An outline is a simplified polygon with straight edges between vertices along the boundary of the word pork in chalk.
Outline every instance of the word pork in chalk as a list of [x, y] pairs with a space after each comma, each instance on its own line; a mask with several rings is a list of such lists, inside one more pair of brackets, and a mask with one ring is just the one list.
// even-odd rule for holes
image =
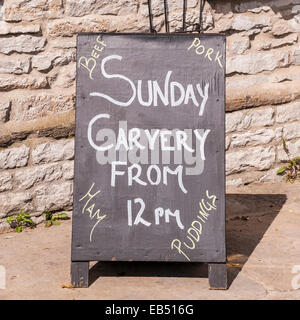
[[223, 67], [222, 60], [222, 56], [218, 50], [216, 53], [215, 49], [211, 48], [207, 48], [201, 43], [200, 39], [196, 37], [193, 41], [192, 44], [188, 47], [188, 51], [192, 48], [194, 48], [196, 54], [199, 55], [204, 55], [205, 58], [212, 62], [218, 63], [218, 64], [222, 69]]

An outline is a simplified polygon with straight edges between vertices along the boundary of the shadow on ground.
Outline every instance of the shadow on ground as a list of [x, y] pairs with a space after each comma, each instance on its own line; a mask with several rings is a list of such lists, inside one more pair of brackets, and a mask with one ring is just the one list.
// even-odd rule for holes
[[[251, 254], [259, 243], [286, 201], [287, 198], [285, 194], [226, 194], [226, 239], [227, 253], [228, 283], [229, 287], [243, 267]], [[129, 277], [177, 277], [204, 278], [208, 278], [208, 268], [206, 263], [185, 263], [163, 262], [98, 262], [91, 268], [89, 277], [90, 285], [100, 277], [120, 277], [124, 276]]]
[[286, 194], [228, 194], [226, 201], [226, 234], [227, 254], [228, 280], [230, 285], [241, 270], [243, 266], [247, 261], [249, 257], [259, 243], [277, 215], [280, 211], [287, 199]]

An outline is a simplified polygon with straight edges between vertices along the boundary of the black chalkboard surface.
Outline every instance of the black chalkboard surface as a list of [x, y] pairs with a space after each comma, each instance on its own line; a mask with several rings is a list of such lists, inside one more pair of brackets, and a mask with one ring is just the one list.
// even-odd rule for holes
[[211, 287], [222, 288], [226, 287], [225, 208], [225, 133], [225, 37], [221, 35], [175, 34], [79, 34], [77, 40], [76, 136], [75, 141], [75, 166], [72, 244], [72, 281], [75, 286], [88, 286], [88, 261], [149, 261], [208, 262]]

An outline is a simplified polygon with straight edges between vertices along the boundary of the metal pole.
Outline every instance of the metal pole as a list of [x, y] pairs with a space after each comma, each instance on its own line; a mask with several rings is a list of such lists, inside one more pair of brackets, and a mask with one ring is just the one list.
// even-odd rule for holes
[[182, 32], [185, 32], [186, 14], [186, 10], [187, 0], [183, 0], [183, 21], [182, 28]]
[[165, 27], [166, 33], [169, 33], [169, 29], [168, 18], [168, 11], [167, 4], [167, 0], [164, 0], [164, 7], [165, 23]]
[[153, 33], [155, 33], [155, 31], [153, 27], [153, 22], [152, 11], [151, 4], [151, 0], [148, 0], [148, 4], [149, 20], [150, 32]]
[[200, 0], [200, 9], [199, 24], [199, 33], [203, 32], [203, 13], [204, 7], [206, 0]]

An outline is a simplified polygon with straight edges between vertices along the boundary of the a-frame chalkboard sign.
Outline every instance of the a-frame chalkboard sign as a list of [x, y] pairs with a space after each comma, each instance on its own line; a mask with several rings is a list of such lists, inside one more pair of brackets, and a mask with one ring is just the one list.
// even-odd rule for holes
[[88, 287], [89, 261], [155, 261], [178, 262], [208, 262], [210, 288], [227, 288], [225, 234], [225, 133], [225, 37], [221, 34], [80, 34], [77, 39], [77, 76], [74, 199], [72, 239], [72, 284], [77, 287]]

